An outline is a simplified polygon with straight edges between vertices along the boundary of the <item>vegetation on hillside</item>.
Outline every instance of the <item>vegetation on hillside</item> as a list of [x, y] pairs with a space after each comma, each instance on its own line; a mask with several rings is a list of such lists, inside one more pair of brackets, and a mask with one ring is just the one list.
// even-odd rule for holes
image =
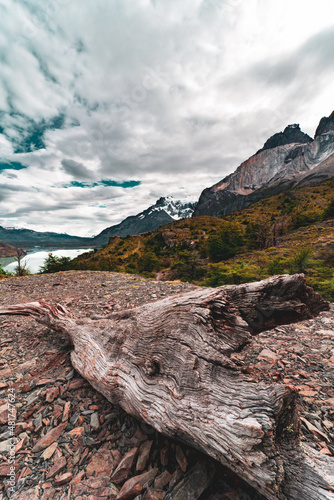
[[66, 269], [91, 270], [105, 270], [140, 274], [147, 277], [156, 277], [160, 279], [190, 281], [200, 285], [215, 286], [254, 281], [268, 277], [274, 274], [304, 272], [307, 276], [308, 283], [330, 300], [334, 300], [334, 179], [319, 185], [286, 192], [261, 201], [247, 208], [220, 219], [212, 217], [197, 217], [174, 222], [153, 232], [124, 238], [116, 237], [111, 238], [110, 243], [100, 250], [96, 250], [81, 255], [66, 265]]
[[[50, 253], [40, 271], [47, 273], [70, 270], [101, 270], [134, 273], [147, 277], [156, 277], [160, 279], [189, 281], [200, 285], [215, 286], [255, 281], [277, 274], [302, 272], [306, 274], [308, 283], [328, 299], [334, 302], [334, 179], [316, 186], [292, 190], [261, 201], [245, 209], [229, 215], [222, 219], [211, 217], [198, 217], [176, 221], [153, 232], [124, 238], [112, 237], [109, 244], [98, 250], [87, 252], [72, 260], [67, 257], [57, 257]], [[0, 267], [0, 278], [7, 275]]]

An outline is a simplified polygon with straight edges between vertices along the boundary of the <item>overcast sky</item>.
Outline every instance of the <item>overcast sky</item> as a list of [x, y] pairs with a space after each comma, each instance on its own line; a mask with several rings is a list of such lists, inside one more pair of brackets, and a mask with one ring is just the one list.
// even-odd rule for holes
[[222, 0], [0, 0], [0, 225], [89, 236], [146, 208], [162, 195], [198, 199], [202, 190], [220, 180], [261, 147], [267, 138], [292, 123], [300, 123], [302, 130], [313, 136], [319, 120], [333, 111], [334, 50], [334, 0]]

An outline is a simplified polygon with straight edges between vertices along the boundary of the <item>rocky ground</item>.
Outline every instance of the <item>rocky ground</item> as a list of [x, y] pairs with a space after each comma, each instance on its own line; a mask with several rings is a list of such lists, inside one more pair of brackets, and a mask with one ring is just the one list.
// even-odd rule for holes
[[[111, 404], [91, 387], [70, 365], [70, 343], [29, 318], [1, 317], [0, 360], [0, 498], [58, 500], [132, 499], [141, 500], [265, 500], [258, 493], [221, 465], [186, 446], [168, 439]], [[254, 339], [255, 350], [244, 350], [233, 357], [248, 372], [264, 378], [269, 374], [299, 389], [303, 439], [323, 453], [334, 456], [334, 308], [315, 319], [262, 333]], [[62, 303], [78, 318], [96, 314], [101, 315], [193, 289], [191, 284], [148, 280], [138, 276], [104, 272], [72, 272], [4, 279], [0, 283], [1, 305], [19, 303], [43, 298], [48, 301]], [[15, 491], [9, 489], [11, 435], [8, 425], [8, 399], [12, 403], [10, 421], [15, 415]]]

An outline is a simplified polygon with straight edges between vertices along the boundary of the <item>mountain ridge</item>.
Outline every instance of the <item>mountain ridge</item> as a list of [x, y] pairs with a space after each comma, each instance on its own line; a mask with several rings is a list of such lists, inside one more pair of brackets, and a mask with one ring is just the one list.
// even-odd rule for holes
[[[246, 207], [263, 198], [292, 188], [300, 183], [305, 186], [334, 176], [334, 111], [330, 116], [321, 119], [316, 131], [314, 140], [307, 135], [300, 131], [299, 125], [290, 125], [282, 132], [274, 135], [267, 140], [263, 148], [246, 160], [233, 172], [211, 187], [204, 189], [195, 208], [193, 216], [205, 215], [221, 217]], [[290, 142], [298, 140], [304, 142]]]
[[175, 220], [190, 217], [196, 204], [196, 201], [184, 200], [176, 200], [171, 196], [167, 196], [158, 198], [155, 204], [136, 215], [128, 217], [118, 224], [106, 228], [94, 237], [82, 237], [70, 235], [65, 233], [45, 232], [41, 232], [23, 228], [21, 229], [0, 227], [0, 242], [22, 248], [31, 249], [38, 247], [51, 249], [64, 248], [86, 248], [107, 245], [110, 236], [124, 236], [133, 235], [154, 230]]
[[94, 245], [103, 245], [108, 243], [109, 237], [116, 236], [125, 237], [156, 230], [160, 227], [182, 218], [186, 218], [191, 216], [196, 204], [194, 201], [186, 201], [176, 200], [171, 196], [159, 198], [156, 203], [138, 214], [133, 216], [129, 216], [120, 223], [106, 228], [93, 239]]

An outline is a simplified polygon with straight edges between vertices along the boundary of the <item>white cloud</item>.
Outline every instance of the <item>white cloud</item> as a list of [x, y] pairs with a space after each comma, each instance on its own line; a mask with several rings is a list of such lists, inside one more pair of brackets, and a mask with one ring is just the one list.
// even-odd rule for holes
[[[319, 0], [315, 10], [313, 1], [263, 0], [190, 0], [180, 1], [147, 0], [97, 1], [83, 0], [0, 0], [0, 127], [0, 150], [2, 158], [28, 165], [27, 170], [3, 171], [0, 189], [0, 208], [4, 225], [6, 217], [33, 229], [64, 231], [83, 235], [97, 233], [105, 227], [145, 208], [161, 195], [182, 195], [186, 192], [197, 198], [202, 189], [221, 179], [262, 146], [267, 138], [290, 123], [299, 122], [304, 131], [313, 134], [319, 119], [332, 111], [332, 85], [334, 69], [331, 51], [334, 35], [331, 18], [332, 0]], [[93, 188], [65, 187], [75, 180], [96, 182], [102, 179], [118, 181], [141, 180], [140, 186], [129, 188], [98, 186]], [[22, 151], [30, 142], [32, 151], [39, 136], [46, 148], [19, 154], [12, 154], [19, 143]], [[62, 128], [52, 129], [52, 120], [64, 115]]]

